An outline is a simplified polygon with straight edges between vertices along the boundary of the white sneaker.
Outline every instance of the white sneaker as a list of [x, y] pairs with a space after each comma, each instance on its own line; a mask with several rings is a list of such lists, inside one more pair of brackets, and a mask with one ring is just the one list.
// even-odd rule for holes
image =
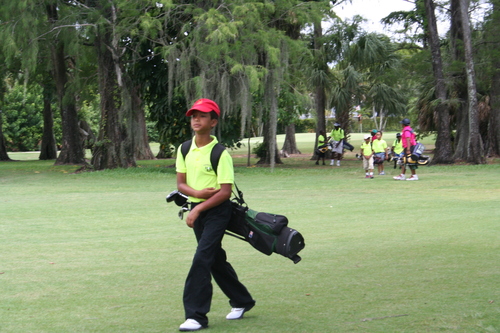
[[405, 180], [406, 178], [404, 174], [401, 174], [401, 175], [394, 177], [393, 178], [393, 179], [398, 180]]
[[383, 171], [378, 174], [380, 175], [385, 175], [385, 172]]
[[179, 330], [182, 331], [195, 331], [200, 330], [204, 328], [199, 322], [193, 319], [187, 319], [184, 323], [180, 325]]
[[245, 308], [232, 308], [230, 313], [226, 316], [226, 319], [230, 320], [241, 319], [243, 316], [245, 312]]
[[413, 175], [409, 178], [405, 180], [410, 181], [419, 180], [418, 176], [417, 175]]
[[330, 166], [333, 166], [334, 164], [334, 160], [331, 160]]
[[340, 166], [340, 161], [341, 160], [337, 161], [337, 166]]

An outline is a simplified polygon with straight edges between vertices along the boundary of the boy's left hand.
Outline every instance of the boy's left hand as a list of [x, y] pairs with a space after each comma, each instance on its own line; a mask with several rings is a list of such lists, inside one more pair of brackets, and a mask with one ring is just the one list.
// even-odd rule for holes
[[202, 190], [198, 191], [196, 197], [202, 199], [208, 199], [220, 191], [220, 189], [217, 189], [213, 187], [209, 187], [211, 188], [206, 188]]

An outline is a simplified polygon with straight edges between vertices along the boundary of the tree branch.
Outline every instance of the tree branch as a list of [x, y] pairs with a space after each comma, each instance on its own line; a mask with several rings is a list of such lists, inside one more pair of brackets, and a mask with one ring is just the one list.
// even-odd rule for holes
[[30, 42], [32, 42], [36, 41], [42, 38], [42, 37], [51, 33], [54, 31], [65, 28], [75, 28], [85, 26], [91, 26], [96, 27], [96, 25], [94, 24], [76, 24], [72, 25], [64, 25], [53, 27], [52, 29], [45, 33], [37, 37]]

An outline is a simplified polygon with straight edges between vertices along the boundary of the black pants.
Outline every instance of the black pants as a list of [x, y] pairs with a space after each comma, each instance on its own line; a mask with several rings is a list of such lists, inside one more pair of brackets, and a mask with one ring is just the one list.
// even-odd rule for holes
[[231, 217], [231, 205], [229, 200], [220, 205], [204, 212], [200, 214], [199, 218], [194, 222], [194, 230], [198, 244], [193, 260], [192, 265], [186, 280], [183, 299], [186, 319], [190, 318], [197, 320], [202, 326], [208, 326], [208, 321], [207, 314], [210, 310], [212, 296], [213, 290], [211, 280], [211, 275], [229, 300], [231, 307], [244, 308], [250, 309], [255, 303], [245, 286], [239, 281], [236, 273], [227, 259], [225, 251], [221, 248], [221, 242], [226, 228]]

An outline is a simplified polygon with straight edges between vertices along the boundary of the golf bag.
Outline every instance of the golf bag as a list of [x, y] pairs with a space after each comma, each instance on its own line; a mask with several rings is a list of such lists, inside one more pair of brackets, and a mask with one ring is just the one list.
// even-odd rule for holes
[[417, 142], [416, 145], [411, 147], [411, 154], [409, 154], [405, 156], [403, 156], [403, 160], [405, 164], [410, 164], [427, 165], [430, 161], [430, 160], [429, 156], [423, 155], [422, 155], [425, 149], [425, 146], [421, 143]]
[[354, 146], [353, 146], [344, 139], [343, 140], [343, 145], [344, 149], [349, 150], [352, 152], [354, 150]]
[[291, 259], [296, 265], [302, 258], [297, 254], [305, 247], [304, 238], [297, 230], [288, 227], [288, 220], [285, 216], [260, 212], [248, 208], [243, 199], [243, 193], [236, 188], [238, 193], [232, 201], [232, 217], [227, 229], [226, 234], [233, 236], [246, 241], [256, 249], [266, 255], [270, 255], [274, 252]]
[[324, 144], [322, 145], [317, 147], [315, 152], [318, 156], [319, 155], [323, 153], [326, 153], [328, 150], [329, 149], [328, 144]]

